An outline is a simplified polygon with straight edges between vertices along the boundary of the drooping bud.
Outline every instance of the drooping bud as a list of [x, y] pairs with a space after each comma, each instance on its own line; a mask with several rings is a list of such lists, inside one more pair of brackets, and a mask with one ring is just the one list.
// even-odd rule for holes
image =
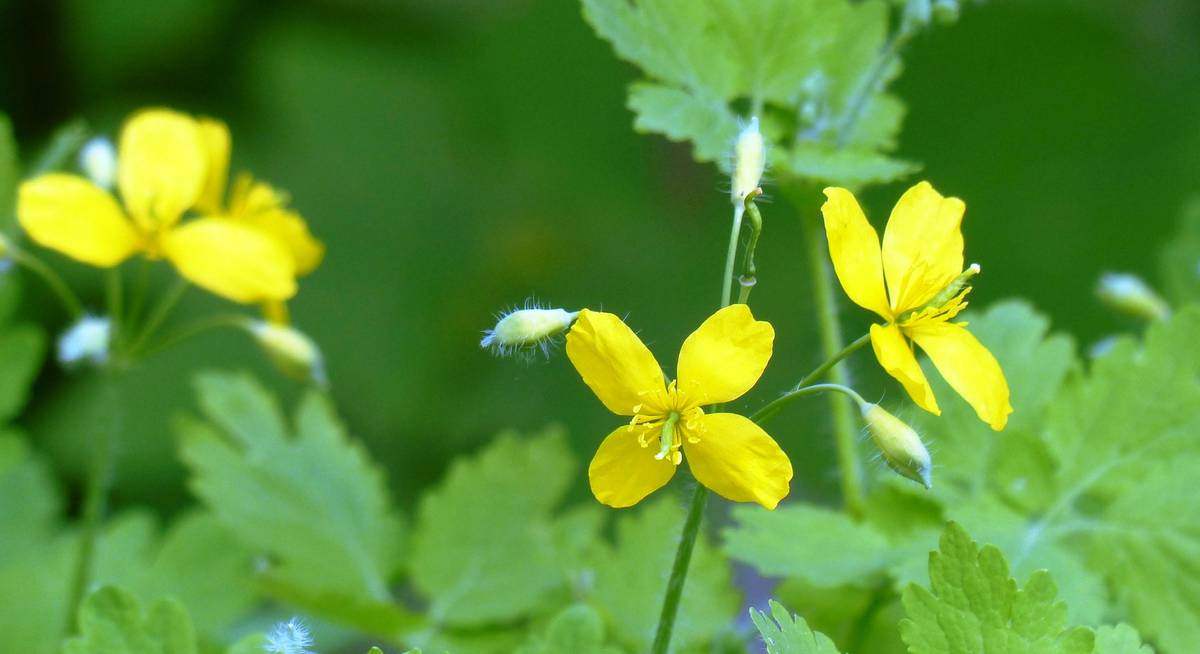
[[111, 337], [111, 322], [108, 317], [84, 316], [62, 333], [57, 340], [57, 357], [61, 365], [68, 367], [75, 367], [86, 363], [97, 366], [103, 365], [108, 362]]
[[500, 316], [495, 326], [485, 331], [480, 343], [481, 348], [488, 349], [498, 356], [505, 356], [517, 354], [527, 354], [538, 348], [546, 355], [555, 338], [567, 330], [578, 316], [578, 312], [569, 312], [563, 309], [551, 309], [536, 307], [513, 310]]
[[915, 431], [906, 423], [876, 404], [862, 403], [861, 409], [871, 437], [889, 466], [898, 474], [922, 484], [926, 489], [931, 488], [931, 459], [928, 451]]
[[274, 366], [282, 373], [300, 381], [311, 382], [323, 387], [328, 384], [323, 355], [315, 342], [304, 333], [290, 326], [264, 321], [249, 321], [246, 326]]
[[1170, 316], [1170, 306], [1140, 278], [1136, 275], [1123, 273], [1106, 273], [1101, 276], [1096, 289], [1097, 296], [1107, 305], [1118, 311], [1143, 320], [1160, 320]]
[[766, 152], [764, 139], [759, 129], [759, 121], [757, 117], [753, 117], [738, 135], [734, 149], [734, 169], [732, 177], [732, 201], [735, 206], [740, 205], [748, 194], [759, 186], [766, 164]]
[[97, 185], [107, 189], [112, 189], [115, 180], [117, 168], [117, 157], [115, 149], [111, 141], [101, 136], [89, 140], [81, 149], [79, 153], [79, 165], [83, 172]]
[[313, 645], [313, 639], [306, 625], [298, 618], [293, 618], [287, 621], [276, 624], [267, 635], [263, 648], [267, 654], [313, 654], [309, 648]]

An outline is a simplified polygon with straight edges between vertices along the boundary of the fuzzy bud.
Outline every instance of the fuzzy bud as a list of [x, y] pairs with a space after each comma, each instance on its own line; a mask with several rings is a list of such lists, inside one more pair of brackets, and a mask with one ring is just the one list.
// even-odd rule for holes
[[111, 322], [107, 317], [84, 316], [62, 333], [57, 342], [57, 358], [62, 365], [70, 367], [86, 364], [100, 366], [108, 361], [111, 336]]
[[734, 169], [732, 177], [732, 202], [736, 205], [741, 204], [749, 193], [759, 187], [766, 163], [766, 152], [764, 139], [759, 129], [759, 120], [754, 116], [738, 135], [734, 149]]
[[262, 649], [269, 654], [313, 654], [309, 647], [313, 646], [313, 640], [306, 625], [298, 618], [293, 618], [287, 621], [276, 624], [268, 634]]
[[908, 425], [895, 416], [876, 404], [865, 403], [860, 407], [871, 437], [889, 466], [900, 475], [918, 482], [927, 488], [931, 488], [931, 459], [928, 451], [915, 431]]
[[1097, 295], [1105, 304], [1122, 313], [1145, 320], [1158, 320], [1170, 316], [1170, 306], [1159, 296], [1140, 278], [1135, 275], [1120, 273], [1107, 273], [1101, 276], [1096, 291]]
[[484, 336], [480, 342], [481, 348], [488, 349], [499, 356], [527, 353], [535, 349], [541, 349], [546, 355], [555, 338], [567, 330], [578, 316], [578, 312], [569, 312], [563, 309], [551, 309], [535, 307], [513, 310], [499, 317], [495, 327], [484, 332]]
[[317, 344], [304, 333], [290, 326], [264, 321], [252, 321], [246, 326], [272, 363], [282, 373], [300, 381], [311, 382], [323, 387], [328, 384], [323, 356]]
[[79, 153], [79, 165], [83, 172], [97, 185], [106, 189], [111, 189], [114, 184], [117, 168], [117, 157], [115, 149], [111, 141], [104, 137], [95, 137], [87, 142], [81, 149]]

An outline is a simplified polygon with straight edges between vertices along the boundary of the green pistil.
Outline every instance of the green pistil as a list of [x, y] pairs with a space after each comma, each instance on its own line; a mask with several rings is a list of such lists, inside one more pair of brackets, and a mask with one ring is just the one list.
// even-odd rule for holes
[[680, 418], [680, 413], [676, 411], [672, 411], [667, 417], [663, 424], [660, 442], [660, 450], [656, 457], [658, 459], [664, 459], [670, 454], [674, 441], [674, 429]]

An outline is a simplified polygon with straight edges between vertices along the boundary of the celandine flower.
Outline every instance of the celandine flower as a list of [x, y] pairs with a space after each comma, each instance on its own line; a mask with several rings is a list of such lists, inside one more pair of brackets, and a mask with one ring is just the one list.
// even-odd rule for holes
[[[304, 267], [286, 237], [263, 221], [248, 219], [236, 212], [216, 210], [211, 201], [223, 189], [228, 162], [228, 136], [224, 124], [164, 109], [147, 109], [134, 114], [123, 127], [118, 144], [116, 184], [121, 200], [85, 177], [61, 173], [44, 174], [23, 183], [18, 191], [18, 221], [35, 242], [97, 267], [113, 267], [137, 253], [170, 261], [185, 279], [212, 292], [240, 303], [283, 301], [296, 293], [296, 277]], [[195, 208], [201, 216], [184, 222], [184, 214]], [[296, 234], [295, 224], [290, 224], [288, 234]]]
[[680, 351], [677, 380], [666, 383], [659, 363], [632, 330], [615, 314], [582, 310], [567, 336], [566, 352], [584, 381], [611, 412], [632, 417], [630, 423], [611, 432], [601, 444], [589, 467], [590, 489], [601, 503], [618, 508], [631, 506], [668, 482], [685, 456], [697, 481], [729, 500], [758, 503], [771, 510], [788, 494], [793, 469], [787, 456], [767, 433], [746, 417], [730, 413], [705, 413], [701, 407], [735, 400], [756, 384], [772, 354], [774, 331], [769, 322], [755, 321], [747, 306], [739, 304], [720, 309], [686, 339]]
[[917, 405], [934, 414], [941, 414], [937, 401], [913, 353], [912, 341], [924, 350], [947, 382], [974, 408], [978, 416], [996, 430], [1003, 429], [1012, 410], [1007, 383], [998, 362], [984, 346], [965, 329], [966, 323], [949, 322], [966, 306], [964, 281], [979, 270], [976, 265], [963, 272], [963, 240], [960, 227], [966, 205], [958, 198], [944, 198], [927, 182], [921, 182], [904, 193], [891, 213], [882, 244], [853, 195], [844, 188], [825, 188], [826, 201], [822, 208], [833, 266], [847, 295], [855, 303], [878, 314], [886, 323], [872, 325], [870, 332], [875, 355], [886, 371], [900, 382]]

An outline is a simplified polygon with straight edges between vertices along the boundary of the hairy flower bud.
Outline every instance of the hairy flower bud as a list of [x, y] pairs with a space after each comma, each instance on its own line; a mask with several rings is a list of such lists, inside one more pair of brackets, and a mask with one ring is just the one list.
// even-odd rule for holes
[[57, 358], [62, 365], [71, 367], [87, 363], [98, 366], [104, 364], [108, 361], [111, 336], [111, 321], [106, 317], [84, 316], [62, 333], [57, 342]]
[[309, 648], [313, 645], [313, 640], [306, 625], [298, 618], [293, 618], [285, 622], [278, 623], [267, 635], [263, 648], [267, 654], [313, 654]]
[[1148, 286], [1142, 279], [1135, 275], [1122, 273], [1106, 273], [1101, 276], [1096, 291], [1097, 295], [1105, 304], [1118, 311], [1134, 317], [1146, 320], [1158, 320], [1170, 316], [1170, 306]]
[[264, 321], [252, 321], [246, 326], [269, 359], [279, 371], [288, 376], [301, 381], [312, 382], [320, 386], [326, 386], [328, 382], [322, 353], [314, 341], [302, 332], [290, 326]]
[[861, 406], [862, 413], [873, 441], [890, 467], [899, 474], [920, 483], [928, 489], [931, 485], [931, 459], [928, 451], [915, 431], [908, 425], [878, 405], [864, 402]]
[[495, 327], [485, 331], [480, 346], [491, 351], [499, 356], [528, 353], [535, 349], [541, 349], [544, 354], [548, 354], [550, 345], [556, 337], [566, 331], [576, 319], [578, 312], [569, 312], [563, 309], [549, 309], [532, 306], [526, 308], [513, 310], [499, 317]]
[[741, 204], [749, 193], [759, 187], [766, 163], [766, 155], [764, 139], [759, 129], [759, 120], [754, 116], [738, 135], [734, 148], [734, 169], [732, 177], [732, 200], [735, 205]]
[[111, 141], [104, 137], [95, 137], [87, 142], [81, 149], [79, 153], [79, 165], [82, 170], [94, 183], [103, 188], [112, 189], [115, 180], [117, 168], [117, 157], [115, 149]]

